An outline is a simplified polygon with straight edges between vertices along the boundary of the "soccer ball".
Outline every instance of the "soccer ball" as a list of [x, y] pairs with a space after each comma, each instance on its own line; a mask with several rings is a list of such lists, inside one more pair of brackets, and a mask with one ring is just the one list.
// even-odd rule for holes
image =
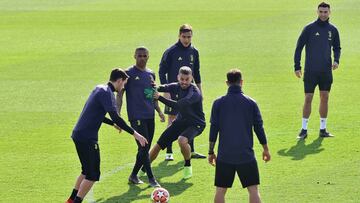
[[166, 189], [162, 188], [156, 188], [152, 193], [150, 199], [151, 197], [151, 202], [154, 203], [168, 203], [170, 198], [170, 194], [169, 193]]

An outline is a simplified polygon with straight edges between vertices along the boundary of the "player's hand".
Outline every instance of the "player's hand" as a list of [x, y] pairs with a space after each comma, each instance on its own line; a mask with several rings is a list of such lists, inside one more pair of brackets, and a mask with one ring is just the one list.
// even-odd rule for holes
[[156, 101], [158, 99], [160, 95], [159, 92], [155, 91], [157, 92], [154, 92], [153, 97]]
[[148, 143], [147, 139], [137, 132], [135, 130], [133, 135], [138, 142], [139, 142], [142, 147], [144, 147], [147, 143], [148, 145]]
[[301, 78], [302, 76], [302, 71], [300, 70], [299, 70], [295, 71], [295, 73], [296, 77]]
[[115, 129], [119, 131], [120, 134], [122, 131], [122, 129], [114, 123], [114, 125], [113, 125]]
[[338, 68], [339, 64], [336, 62], [334, 62], [332, 66], [332, 70], [336, 70]]
[[160, 120], [161, 122], [165, 122], [165, 116], [161, 111], [159, 114]]
[[210, 154], [212, 155], [208, 155], [208, 161], [210, 165], [215, 166], [216, 164], [216, 155], [214, 154]]
[[265, 161], [266, 162], [270, 161], [271, 157], [269, 150], [264, 150], [262, 154], [264, 162]]

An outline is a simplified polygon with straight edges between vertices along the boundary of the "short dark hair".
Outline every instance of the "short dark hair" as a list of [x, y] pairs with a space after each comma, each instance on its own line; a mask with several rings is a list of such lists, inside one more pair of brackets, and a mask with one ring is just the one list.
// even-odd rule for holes
[[186, 66], [182, 66], [179, 70], [179, 74], [190, 75], [192, 75], [192, 71], [190, 67]]
[[329, 4], [325, 2], [321, 2], [318, 6], [318, 8], [322, 7], [325, 8], [329, 8], [330, 10], [330, 4]]
[[110, 80], [112, 82], [114, 82], [118, 80], [119, 79], [125, 80], [125, 79], [129, 78], [129, 77], [123, 69], [119, 68], [114, 68], [111, 72], [109, 81]]
[[180, 26], [179, 30], [179, 34], [189, 32], [193, 33], [192, 32], [192, 26], [188, 24], [184, 24]]
[[227, 80], [230, 85], [236, 84], [240, 83], [240, 82], [242, 79], [242, 74], [240, 70], [238, 69], [231, 69], [227, 74]]
[[138, 51], [144, 51], [149, 52], [147, 48], [144, 46], [140, 46], [136, 48], [135, 53]]

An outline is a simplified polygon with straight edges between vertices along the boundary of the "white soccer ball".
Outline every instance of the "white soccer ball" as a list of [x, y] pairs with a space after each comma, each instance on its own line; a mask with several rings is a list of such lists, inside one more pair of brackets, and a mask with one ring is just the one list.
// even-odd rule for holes
[[162, 188], [156, 188], [152, 193], [150, 199], [151, 197], [151, 202], [154, 203], [168, 203], [170, 198], [170, 194], [169, 193], [166, 189]]

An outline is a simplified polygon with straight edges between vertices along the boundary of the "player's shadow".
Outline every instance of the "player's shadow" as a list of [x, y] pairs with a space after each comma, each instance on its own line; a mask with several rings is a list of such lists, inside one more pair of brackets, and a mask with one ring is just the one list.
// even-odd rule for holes
[[[175, 196], [179, 195], [192, 186], [194, 184], [181, 179], [176, 182], [162, 182], [161, 180], [166, 177], [169, 177], [182, 170], [183, 160], [173, 165], [169, 165], [167, 161], [163, 161], [158, 165], [152, 168], [154, 174], [162, 187], [166, 188], [169, 192], [171, 196]], [[105, 200], [99, 199], [95, 202], [108, 203], [131, 203], [132, 201], [145, 199], [146, 200], [150, 199], [150, 194], [139, 194], [143, 191], [147, 190], [151, 187], [149, 186], [143, 189], [136, 185], [129, 184], [128, 191], [118, 196], [114, 196], [110, 198]], [[146, 180], [147, 178], [145, 175], [144, 177], [139, 177], [143, 180]], [[148, 184], [147, 181], [143, 184]]]
[[321, 152], [325, 149], [324, 148], [320, 148], [323, 140], [323, 138], [319, 137], [311, 143], [307, 145], [306, 146], [305, 140], [301, 140], [297, 141], [296, 145], [295, 145], [288, 149], [282, 149], [277, 152], [279, 156], [285, 156], [292, 157], [292, 160], [301, 160], [305, 158], [306, 158], [307, 155], [316, 154]]

